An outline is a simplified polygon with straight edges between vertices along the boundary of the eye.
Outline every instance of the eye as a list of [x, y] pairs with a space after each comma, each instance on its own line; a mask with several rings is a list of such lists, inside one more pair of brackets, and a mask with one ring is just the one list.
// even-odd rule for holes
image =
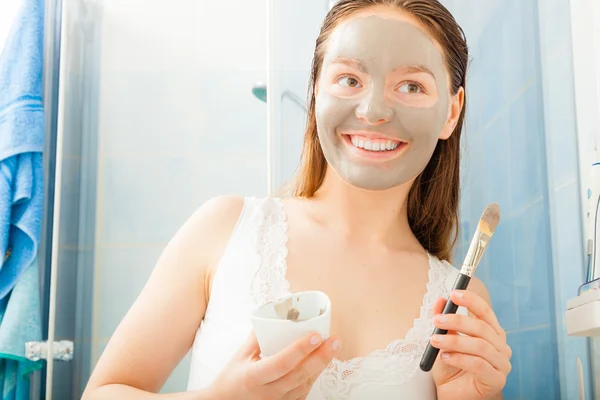
[[412, 94], [421, 93], [425, 92], [424, 91], [421, 85], [412, 82], [408, 82], [399, 87], [398, 90], [400, 92]]
[[338, 81], [336, 82], [342, 86], [344, 86], [352, 88], [360, 88], [361, 86], [359, 82], [356, 78], [349, 76], [344, 76], [336, 80]]

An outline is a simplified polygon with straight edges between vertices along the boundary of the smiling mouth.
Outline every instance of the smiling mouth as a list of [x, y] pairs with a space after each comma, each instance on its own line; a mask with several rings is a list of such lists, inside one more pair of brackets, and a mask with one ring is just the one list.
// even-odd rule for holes
[[382, 137], [378, 137], [366, 136], [358, 134], [343, 134], [344, 139], [351, 145], [356, 148], [365, 151], [376, 153], [391, 153], [399, 150], [404, 147], [407, 143], [405, 142]]

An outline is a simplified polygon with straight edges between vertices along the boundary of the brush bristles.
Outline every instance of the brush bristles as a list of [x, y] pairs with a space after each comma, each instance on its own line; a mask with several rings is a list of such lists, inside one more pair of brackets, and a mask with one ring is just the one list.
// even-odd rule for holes
[[499, 223], [500, 219], [500, 206], [496, 203], [492, 203], [487, 206], [484, 211], [478, 225], [478, 229], [483, 233], [491, 237], [496, 229]]

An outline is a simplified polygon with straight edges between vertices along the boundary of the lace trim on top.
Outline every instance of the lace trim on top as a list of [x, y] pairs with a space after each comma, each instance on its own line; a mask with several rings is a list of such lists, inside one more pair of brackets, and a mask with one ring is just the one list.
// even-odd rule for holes
[[286, 278], [287, 270], [286, 260], [287, 256], [287, 226], [286, 217], [281, 200], [272, 198], [261, 199], [261, 204], [257, 207], [258, 211], [259, 224], [254, 241], [260, 259], [260, 263], [253, 279], [251, 292], [254, 302], [259, 306], [284, 296], [289, 293], [289, 283]]
[[[447, 297], [449, 293], [445, 280], [453, 269], [448, 262], [439, 260], [436, 256], [429, 255], [429, 263], [428, 282], [419, 317], [415, 319], [405, 338], [394, 340], [384, 349], [375, 350], [366, 356], [353, 358], [345, 361], [334, 359], [315, 382], [325, 398], [347, 399], [354, 388], [367, 382], [399, 385], [411, 380], [418, 368], [418, 364], [427, 344], [433, 328], [432, 320], [433, 316], [432, 308], [437, 297]], [[255, 241], [260, 259], [260, 263], [252, 283], [252, 297], [259, 306], [289, 294], [290, 285], [286, 278], [287, 268], [286, 262], [287, 254], [287, 225], [286, 216], [281, 199], [273, 198], [264, 201], [259, 208], [260, 224]]]

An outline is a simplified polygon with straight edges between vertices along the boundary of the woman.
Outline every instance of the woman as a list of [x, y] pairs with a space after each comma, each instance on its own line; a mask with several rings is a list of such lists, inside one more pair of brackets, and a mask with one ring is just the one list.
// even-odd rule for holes
[[[458, 271], [448, 263], [455, 240], [459, 186], [459, 144], [464, 114], [467, 47], [462, 31], [448, 11], [436, 0], [342, 0], [329, 12], [317, 40], [311, 78], [310, 107], [301, 167], [290, 199], [220, 197], [203, 204], [168, 245], [141, 295], [120, 325], [93, 373], [84, 397], [88, 399], [142, 399], [160, 397], [176, 399], [461, 399], [499, 399], [511, 366], [507, 339], [491, 308], [488, 292], [479, 280], [473, 280], [468, 291], [450, 294], [453, 301], [462, 307], [458, 315], [439, 315]], [[332, 337], [324, 341], [317, 335], [309, 335], [274, 356], [260, 360], [257, 342], [251, 332], [250, 313], [258, 306], [283, 295], [304, 290], [322, 290], [332, 299]], [[154, 395], [190, 348], [192, 356], [188, 393]], [[442, 351], [431, 372], [425, 374], [417, 366], [428, 340]], [[428, 338], [435, 325], [451, 331], [448, 336]]]

